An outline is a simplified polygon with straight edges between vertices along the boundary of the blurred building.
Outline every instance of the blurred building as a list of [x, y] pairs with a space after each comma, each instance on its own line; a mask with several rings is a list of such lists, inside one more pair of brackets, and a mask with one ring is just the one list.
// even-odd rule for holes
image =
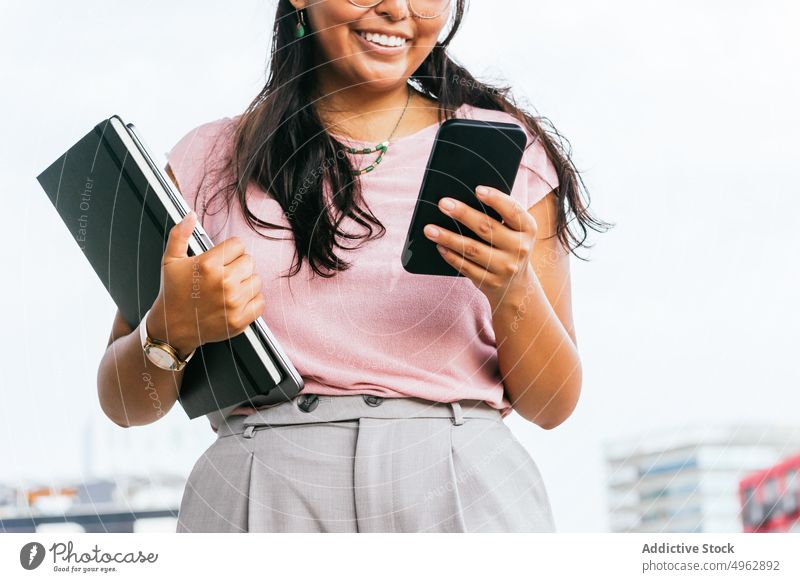
[[178, 510], [185, 485], [185, 480], [192, 466], [216, 436], [203, 419], [187, 425], [185, 418], [174, 414], [152, 425], [122, 429], [103, 416], [90, 416], [83, 428], [82, 463], [72, 478], [37, 479], [0, 483], [0, 532], [90, 532], [175, 531]]
[[800, 533], [800, 455], [796, 455], [766, 469], [747, 476], [740, 481], [739, 492], [743, 528], [744, 532], [785, 532]]
[[800, 451], [800, 426], [689, 426], [651, 432], [604, 444], [611, 532], [713, 532], [726, 533], [742, 531], [740, 481], [748, 474], [767, 468]]
[[0, 532], [10, 533], [56, 531], [85, 532], [112, 532], [157, 531], [174, 532], [177, 521], [178, 509], [186, 480], [182, 476], [165, 474], [142, 477], [121, 477], [117, 479], [97, 479], [84, 482], [33, 483], [0, 484]]

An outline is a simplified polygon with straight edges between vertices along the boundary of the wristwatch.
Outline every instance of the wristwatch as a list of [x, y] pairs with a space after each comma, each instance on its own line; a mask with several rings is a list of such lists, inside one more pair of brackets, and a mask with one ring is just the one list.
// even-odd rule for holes
[[173, 371], [181, 371], [191, 359], [196, 350], [194, 350], [183, 360], [180, 359], [177, 349], [166, 342], [149, 337], [146, 327], [147, 318], [149, 314], [150, 310], [148, 310], [143, 317], [139, 325], [142, 348], [149, 361], [158, 367], [162, 369]]

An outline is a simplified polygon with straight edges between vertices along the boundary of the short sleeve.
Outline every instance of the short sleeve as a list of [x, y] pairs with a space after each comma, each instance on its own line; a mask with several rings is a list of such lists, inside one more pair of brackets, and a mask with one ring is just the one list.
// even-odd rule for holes
[[191, 130], [180, 139], [166, 155], [167, 161], [177, 181], [180, 191], [190, 208], [195, 209], [199, 215], [205, 200], [206, 194], [210, 187], [203, 180], [211, 170], [219, 167], [228, 153], [228, 141], [233, 119], [226, 117], [205, 123]]
[[528, 210], [559, 185], [558, 175], [554, 165], [547, 154], [540, 137], [532, 138], [531, 134], [526, 131], [529, 137], [528, 144], [524, 150], [518, 173], [512, 193], [517, 200]]

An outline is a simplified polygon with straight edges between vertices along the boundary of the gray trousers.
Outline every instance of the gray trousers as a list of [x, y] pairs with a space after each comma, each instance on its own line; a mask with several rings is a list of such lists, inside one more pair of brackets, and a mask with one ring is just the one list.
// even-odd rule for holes
[[219, 428], [216, 439], [195, 463], [186, 483], [178, 518], [177, 532], [554, 532], [555, 526], [549, 500], [538, 466], [506, 425], [497, 410], [478, 400], [438, 403], [416, 398], [386, 398], [358, 394], [339, 396], [300, 394], [292, 400], [268, 407], [250, 415], [230, 416]]

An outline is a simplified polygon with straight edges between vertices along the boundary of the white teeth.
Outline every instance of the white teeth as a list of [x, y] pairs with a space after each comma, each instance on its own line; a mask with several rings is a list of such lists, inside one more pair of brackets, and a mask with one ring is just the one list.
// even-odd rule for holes
[[395, 36], [390, 36], [368, 32], [359, 32], [360, 36], [373, 43], [389, 47], [395, 47], [404, 45], [407, 39]]

